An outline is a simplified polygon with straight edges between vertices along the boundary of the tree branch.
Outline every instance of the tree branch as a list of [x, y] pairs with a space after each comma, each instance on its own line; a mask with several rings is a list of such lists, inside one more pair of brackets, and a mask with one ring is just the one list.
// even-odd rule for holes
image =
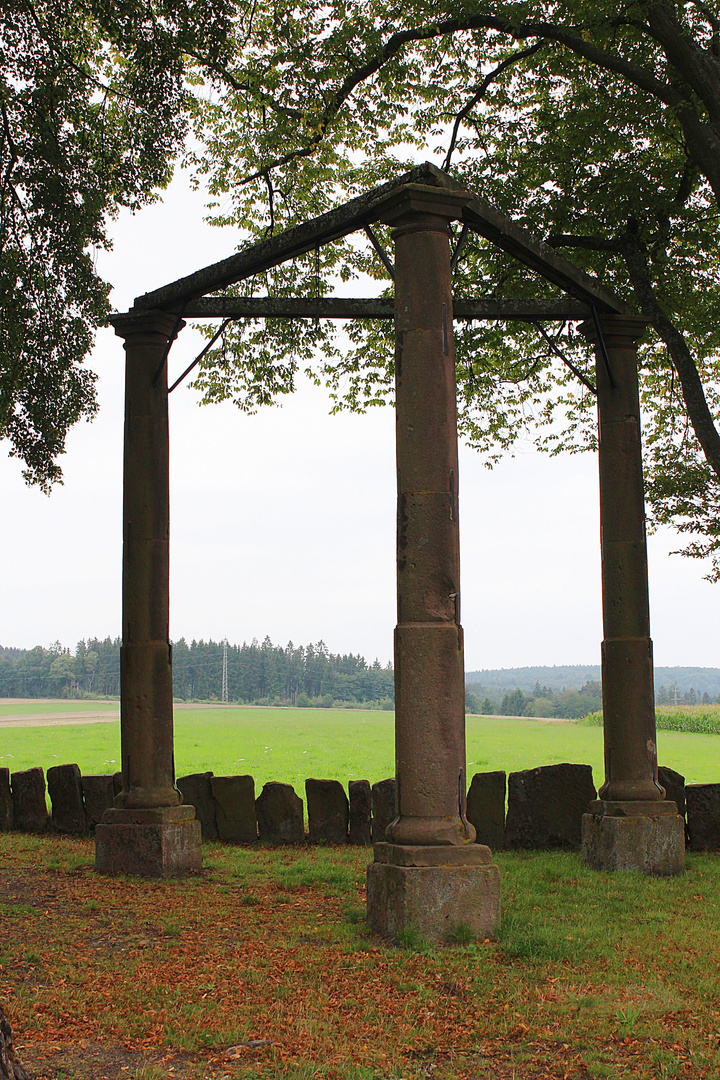
[[484, 96], [488, 89], [500, 74], [515, 63], [536, 53], [546, 45], [546, 41], [542, 39], [529, 48], [515, 52], [504, 60], [486, 75], [465, 107], [457, 114], [454, 125], [445, 161], [442, 167], [442, 171], [449, 172], [451, 157], [455, 147], [460, 124], [470, 113]]
[[570, 248], [612, 252], [619, 253], [621, 249], [620, 241], [594, 236], [585, 236], [569, 234], [551, 234], [546, 239], [544, 243], [553, 248], [569, 247]]
[[679, 378], [682, 394], [691, 424], [708, 463], [716, 475], [720, 478], [720, 433], [707, 403], [701, 378], [695, 362], [682, 333], [673, 323], [658, 301], [648, 272], [645, 251], [636, 234], [629, 231], [624, 236], [623, 255], [633, 287], [642, 312], [651, 319], [654, 328], [666, 345]]
[[613, 71], [672, 108], [689, 104], [681, 93], [646, 69], [623, 58], [611, 54], [587, 41], [578, 33], [546, 22], [540, 22], [515, 25], [507, 18], [475, 15], [464, 19], [448, 19], [422, 27], [394, 32], [372, 57], [351, 71], [326, 103], [319, 116], [315, 132], [306, 144], [264, 164], [262, 168], [246, 177], [241, 183], [247, 184], [261, 177], [266, 170], [277, 168], [310, 155], [321, 141], [344, 103], [358, 86], [369, 79], [409, 44], [431, 40], [463, 31], [483, 29], [499, 31], [519, 41], [534, 37], [547, 39], [563, 45], [606, 70]]

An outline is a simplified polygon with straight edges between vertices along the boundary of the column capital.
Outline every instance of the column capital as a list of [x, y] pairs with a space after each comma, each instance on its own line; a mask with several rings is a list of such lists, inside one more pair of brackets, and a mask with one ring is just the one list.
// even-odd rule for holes
[[[598, 319], [604, 338], [613, 338], [613, 343], [621, 347], [629, 342], [634, 345], [643, 335], [647, 327], [651, 324], [651, 320], [643, 316], [632, 314], [598, 313]], [[578, 330], [589, 342], [595, 344], [597, 336], [594, 320], [587, 320], [579, 325]]]
[[144, 311], [138, 311], [132, 310], [126, 313], [115, 313], [111, 315], [108, 321], [114, 327], [116, 335], [126, 340], [132, 337], [142, 337], [159, 335], [167, 341], [174, 339], [182, 328], [187, 324], [175, 314], [156, 309], [151, 309]]
[[[386, 224], [401, 226], [428, 219], [421, 227], [430, 228], [447, 227], [447, 222], [461, 218], [463, 208], [471, 199], [470, 194], [464, 191], [452, 191], [437, 187], [419, 184], [406, 184], [389, 199], [380, 219]], [[443, 223], [433, 224], [432, 218], [442, 219]]]

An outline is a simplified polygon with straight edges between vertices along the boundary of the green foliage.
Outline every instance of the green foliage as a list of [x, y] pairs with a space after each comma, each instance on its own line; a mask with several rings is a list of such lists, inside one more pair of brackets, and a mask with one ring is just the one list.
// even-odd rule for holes
[[[720, 706], [701, 706], [663, 706], [656, 708], [656, 724], [658, 730], [702, 734], [720, 735]], [[590, 726], [602, 726], [603, 722], [602, 712], [595, 712], [585, 717], [582, 722]]]
[[[256, 239], [305, 219], [431, 155], [458, 178], [625, 297], [652, 322], [653, 331], [641, 354], [648, 494], [655, 522], [671, 522], [689, 535], [688, 553], [705, 556], [720, 552], [719, 326], [720, 266], [716, 242], [720, 185], [717, 18], [706, 6], [663, 2], [619, 8], [609, 1], [497, 0], [493, 3], [334, 1], [326, 5], [257, 5], [252, 27], [240, 21], [233, 58], [219, 75], [217, 93], [197, 107], [195, 164], [210, 184], [222, 222], [233, 222]], [[529, 435], [550, 453], [594, 447], [596, 430], [593, 397], [548, 348], [532, 325], [457, 327], [457, 364], [460, 432], [491, 461]], [[210, 354], [197, 381], [207, 400], [229, 397], [247, 409], [291, 388], [298, 365], [329, 385], [338, 408], [362, 409], [389, 399], [393, 378], [392, 326], [351, 324], [341, 350], [338, 326], [316, 321], [236, 327], [225, 349]], [[365, 241], [342, 241], [257, 277], [249, 286], [256, 293], [324, 295], [333, 277], [375, 279], [377, 289], [387, 286], [386, 273]], [[551, 288], [476, 237], [469, 242], [456, 274], [456, 295], [548, 295]], [[580, 370], [593, 377], [589, 346], [567, 326], [552, 330], [556, 342]]]
[[[292, 704], [313, 708], [355, 707], [393, 709], [394, 676], [391, 665], [382, 667], [377, 659], [369, 665], [361, 655], [330, 653], [324, 642], [297, 647], [290, 642], [287, 647], [274, 646], [268, 637], [260, 644], [256, 641], [228, 647], [228, 683], [230, 700], [265, 704]], [[92, 638], [78, 643], [74, 657], [58, 641], [48, 649], [38, 646], [31, 650], [5, 650], [0, 660], [0, 697], [87, 696], [118, 696], [120, 691], [120, 640]], [[222, 688], [223, 642], [179, 640], [173, 647], [173, 677], [175, 697], [181, 700], [219, 700]]]
[[95, 0], [2, 0], [3, 47], [0, 65], [0, 437], [10, 440], [10, 452], [24, 460], [26, 479], [46, 489], [62, 475], [57, 461], [72, 423], [95, 415], [94, 374], [83, 366], [96, 327], [106, 322], [109, 286], [95, 274], [94, 252], [109, 245], [106, 220], [121, 207], [138, 208], [168, 182], [172, 160], [187, 132], [191, 97], [184, 79], [188, 53], [221, 55], [229, 13], [225, 0], [159, 0], [155, 2]]

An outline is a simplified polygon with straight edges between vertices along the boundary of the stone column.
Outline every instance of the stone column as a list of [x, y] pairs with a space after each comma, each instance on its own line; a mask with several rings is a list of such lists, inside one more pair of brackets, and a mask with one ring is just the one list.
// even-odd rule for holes
[[169, 640], [169, 463], [167, 365], [162, 363], [167, 347], [178, 328], [175, 316], [156, 311], [114, 317], [115, 334], [125, 339], [126, 373], [123, 517], [123, 595], [121, 665], [121, 760], [123, 785], [114, 808], [106, 812], [96, 831], [96, 868], [105, 873], [131, 873], [151, 877], [180, 873], [201, 868], [199, 824], [192, 806], [181, 806], [182, 797], [175, 786], [174, 765], [171, 648]]
[[603, 618], [602, 671], [605, 762], [605, 781], [583, 822], [583, 853], [587, 862], [601, 869], [635, 869], [654, 874], [674, 874], [684, 869], [684, 831], [675, 803], [667, 801], [658, 780], [652, 649], [650, 634], [648, 580], [637, 361], [637, 343], [648, 322], [637, 316], [602, 315], [599, 320], [605, 347], [604, 355], [593, 323], [580, 328], [596, 345]]
[[465, 731], [463, 637], [460, 619], [457, 432], [449, 221], [460, 216], [467, 196], [418, 185], [403, 187], [383, 220], [392, 225], [395, 246], [397, 523], [397, 589], [398, 621], [395, 633], [395, 711], [397, 816], [387, 829], [387, 841], [376, 845], [374, 860], [368, 871], [368, 921], [375, 930], [393, 936], [411, 923], [429, 938], [442, 938], [463, 923], [485, 937], [499, 925], [499, 875], [488, 848], [473, 843], [476, 832], [465, 816]]

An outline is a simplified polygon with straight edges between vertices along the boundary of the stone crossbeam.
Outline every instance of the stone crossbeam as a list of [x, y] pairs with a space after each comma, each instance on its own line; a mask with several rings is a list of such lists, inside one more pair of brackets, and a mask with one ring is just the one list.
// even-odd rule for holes
[[[394, 300], [390, 298], [356, 298], [334, 297], [309, 298], [285, 297], [222, 297], [209, 296], [190, 301], [184, 309], [184, 317], [192, 319], [217, 318], [312, 318], [335, 319], [394, 319]], [[555, 298], [454, 299], [453, 317], [455, 321], [524, 320], [557, 321], [587, 319], [591, 316], [590, 305], [576, 300], [561, 297]]]
[[469, 228], [552, 282], [559, 285], [572, 297], [593, 305], [601, 312], [622, 313], [627, 310], [625, 303], [552, 249], [534, 238], [494, 207], [471, 193], [434, 166], [426, 162], [393, 181], [380, 186], [334, 209], [258, 243], [250, 245], [231, 256], [137, 298], [134, 305], [136, 312], [154, 308], [177, 312], [191, 301], [234, 284], [352, 233], [387, 216], [410, 189], [438, 188], [466, 197], [461, 219]]

